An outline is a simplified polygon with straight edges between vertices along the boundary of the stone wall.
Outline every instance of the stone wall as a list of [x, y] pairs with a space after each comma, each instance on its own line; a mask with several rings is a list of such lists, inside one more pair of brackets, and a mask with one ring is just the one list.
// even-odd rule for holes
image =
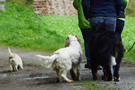
[[2, 3], [4, 3], [6, 1], [4, 0], [0, 0], [0, 6], [0, 10], [1, 10], [5, 11], [5, 7], [7, 7], [3, 4], [1, 4]]
[[50, 15], [54, 14], [62, 16], [71, 16], [77, 14], [77, 11], [74, 9], [73, 4], [73, 0], [34, 0], [34, 12], [39, 15]]

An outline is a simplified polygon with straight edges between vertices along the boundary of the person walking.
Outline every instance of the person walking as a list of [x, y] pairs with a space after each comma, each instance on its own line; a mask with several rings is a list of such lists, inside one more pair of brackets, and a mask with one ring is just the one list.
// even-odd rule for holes
[[[121, 37], [121, 34], [123, 30], [125, 23], [125, 10], [127, 6], [129, 1], [127, 0], [123, 0], [123, 4], [121, 8], [120, 7], [120, 12], [117, 16], [116, 25], [116, 31], [114, 32], [117, 32]], [[113, 74], [113, 68], [111, 66], [112, 74], [112, 75], [116, 73], [114, 72]], [[120, 68], [120, 64], [117, 64], [117, 67]], [[121, 40], [122, 40], [122, 39], [121, 38]], [[118, 70], [119, 70], [119, 69], [118, 68]]]
[[90, 59], [89, 52], [90, 54], [88, 45], [89, 41], [90, 28], [90, 24], [88, 20], [89, 18], [89, 8], [90, 4], [89, 6], [89, 0], [74, 0], [73, 3], [74, 8], [78, 11], [78, 19], [79, 27], [81, 31], [84, 41], [85, 54], [87, 61], [86, 65], [85, 63], [85, 68], [91, 68], [90, 65]]

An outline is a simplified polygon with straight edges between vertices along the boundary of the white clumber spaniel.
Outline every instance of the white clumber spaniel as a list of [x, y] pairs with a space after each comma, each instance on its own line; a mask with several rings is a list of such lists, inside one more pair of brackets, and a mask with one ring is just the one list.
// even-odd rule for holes
[[19, 69], [23, 69], [23, 64], [22, 59], [19, 57], [20, 56], [16, 54], [11, 52], [10, 48], [8, 48], [8, 50], [11, 55], [9, 58], [10, 71], [18, 71]]
[[[61, 77], [67, 82], [73, 82], [74, 79], [75, 80], [80, 80], [80, 64], [83, 58], [83, 54], [81, 46], [81, 41], [79, 37], [75, 35], [68, 35], [68, 36], [65, 41], [65, 48], [62, 48], [54, 52], [52, 56], [48, 56], [36, 55], [37, 56], [44, 67], [48, 68], [52, 67], [55, 72], [56, 70], [56, 77], [58, 83], [60, 81], [59, 74], [60, 72]], [[66, 75], [67, 75], [68, 71], [70, 71], [71, 76], [73, 80], [70, 79], [68, 79]], [[75, 75], [74, 70], [75, 69], [77, 70]]]

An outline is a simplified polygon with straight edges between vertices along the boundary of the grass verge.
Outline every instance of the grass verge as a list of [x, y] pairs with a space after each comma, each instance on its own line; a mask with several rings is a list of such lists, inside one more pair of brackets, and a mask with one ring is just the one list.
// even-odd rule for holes
[[103, 82], [95, 81], [82, 81], [81, 83], [75, 84], [81, 86], [85, 88], [85, 90], [122, 90], [118, 87], [109, 87], [109, 86], [102, 83]]

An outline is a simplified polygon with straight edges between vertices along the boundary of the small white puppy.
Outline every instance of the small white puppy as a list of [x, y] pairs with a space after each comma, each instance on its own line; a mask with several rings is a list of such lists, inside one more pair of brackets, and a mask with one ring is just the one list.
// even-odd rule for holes
[[19, 69], [23, 69], [23, 64], [22, 59], [19, 57], [20, 56], [16, 54], [11, 52], [10, 48], [8, 48], [8, 50], [11, 56], [9, 58], [10, 71], [18, 71]]
[[[60, 81], [59, 74], [61, 74], [61, 77], [67, 82], [72, 82], [74, 80], [80, 80], [80, 64], [83, 58], [83, 54], [81, 46], [81, 41], [79, 37], [75, 35], [68, 35], [68, 36], [65, 41], [65, 46], [68, 46], [64, 48], [62, 48], [54, 52], [52, 56], [48, 56], [36, 55], [39, 59], [41, 63], [41, 65], [42, 65], [47, 68], [48, 68], [52, 67], [55, 72], [56, 70], [56, 78], [58, 83]], [[71, 76], [73, 80], [68, 79], [66, 75], [67, 75], [68, 71], [70, 71]], [[77, 70], [75, 75], [74, 70], [75, 69]]]

